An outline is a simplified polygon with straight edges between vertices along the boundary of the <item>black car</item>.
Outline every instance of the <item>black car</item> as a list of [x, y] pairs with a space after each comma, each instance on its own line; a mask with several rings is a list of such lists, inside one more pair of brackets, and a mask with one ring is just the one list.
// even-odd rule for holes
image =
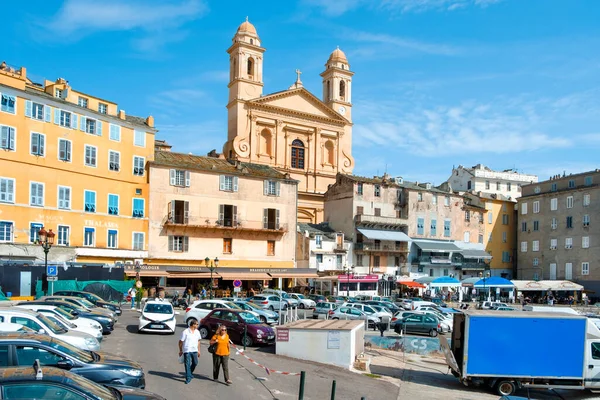
[[105, 308], [110, 310], [114, 312], [119, 317], [122, 313], [121, 307], [111, 303], [105, 301], [100, 297], [95, 294], [89, 292], [79, 291], [63, 290], [52, 293], [55, 296], [71, 296], [84, 298], [99, 307]]
[[41, 367], [35, 362], [33, 366], [0, 368], [0, 399], [34, 399], [57, 400], [69, 399], [106, 400], [165, 400], [161, 396], [139, 389], [121, 386], [103, 386], [83, 377], [65, 370], [51, 367]]
[[114, 320], [111, 318], [103, 314], [90, 311], [73, 303], [61, 300], [38, 300], [34, 301], [28, 301], [19, 303], [16, 305], [51, 305], [59, 307], [72, 315], [80, 317], [89, 318], [94, 320], [101, 324], [103, 332], [101, 333], [106, 334], [111, 333], [114, 329]]
[[56, 367], [70, 371], [98, 383], [109, 385], [120, 385], [141, 388], [145, 388], [145, 375], [142, 367], [138, 364], [121, 356], [113, 355], [102, 352], [86, 351], [77, 348], [61, 340], [44, 335], [25, 333], [12, 333], [0, 335], [0, 367], [13, 366], [31, 366], [37, 359], [42, 366]]

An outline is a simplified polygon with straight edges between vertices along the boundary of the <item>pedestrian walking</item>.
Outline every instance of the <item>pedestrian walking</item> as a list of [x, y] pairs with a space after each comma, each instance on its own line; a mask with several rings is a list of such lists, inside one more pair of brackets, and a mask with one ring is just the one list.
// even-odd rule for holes
[[205, 288], [206, 287], [202, 287], [201, 295], [202, 299], [205, 299], [207, 294], [207, 292]]
[[220, 367], [222, 366], [225, 382], [228, 386], [233, 383], [229, 378], [228, 364], [230, 352], [230, 342], [226, 326], [221, 325], [213, 337], [210, 342], [211, 345], [216, 344], [216, 348], [213, 354], [213, 380], [218, 381]]
[[198, 357], [200, 357], [200, 341], [201, 337], [198, 329], [198, 322], [194, 319], [189, 325], [189, 327], [183, 331], [179, 342], [179, 357], [183, 355], [185, 368], [186, 378], [185, 383], [188, 384], [192, 379], [194, 370], [198, 364]]
[[136, 291], [135, 283], [128, 291], [128, 296], [130, 297], [131, 301], [131, 309], [134, 309], [135, 307], [135, 301], [137, 289]]

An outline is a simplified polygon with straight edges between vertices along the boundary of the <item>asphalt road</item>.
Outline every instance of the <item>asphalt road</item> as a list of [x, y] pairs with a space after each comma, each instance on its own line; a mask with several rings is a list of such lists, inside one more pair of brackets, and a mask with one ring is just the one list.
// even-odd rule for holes
[[[232, 351], [229, 367], [232, 385], [228, 386], [221, 382], [212, 382], [212, 356], [207, 351], [208, 341], [203, 341], [200, 360], [195, 374], [195, 378], [188, 386], [184, 382], [184, 366], [178, 363], [178, 342], [181, 331], [185, 328], [183, 324], [183, 313], [177, 316], [179, 324], [175, 335], [137, 334], [139, 312], [124, 310], [114, 332], [102, 344], [102, 351], [123, 355], [142, 364], [146, 374], [147, 390], [157, 393], [169, 399], [270, 399], [298, 399], [300, 377], [275, 374], [268, 375], [265, 370], [251, 363], [242, 356]], [[335, 367], [276, 356], [272, 346], [265, 348], [249, 348], [246, 354], [258, 362], [272, 369], [289, 372], [306, 371], [305, 400], [330, 399], [332, 380], [337, 382], [336, 398], [345, 400], [365, 398], [371, 400], [398, 400], [398, 389], [397, 385]]]

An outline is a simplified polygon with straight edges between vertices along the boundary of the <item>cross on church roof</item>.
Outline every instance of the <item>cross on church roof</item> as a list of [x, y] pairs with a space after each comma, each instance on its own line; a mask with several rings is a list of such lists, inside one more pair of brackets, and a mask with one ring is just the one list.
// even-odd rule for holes
[[303, 85], [301, 81], [300, 76], [302, 72], [298, 69], [295, 70], [295, 71], [297, 75], [297, 78], [295, 82], [289, 89], [291, 89], [303, 87]]
[[302, 72], [298, 69], [295, 70], [295, 71], [297, 75], [297, 82], [300, 82], [300, 76]]

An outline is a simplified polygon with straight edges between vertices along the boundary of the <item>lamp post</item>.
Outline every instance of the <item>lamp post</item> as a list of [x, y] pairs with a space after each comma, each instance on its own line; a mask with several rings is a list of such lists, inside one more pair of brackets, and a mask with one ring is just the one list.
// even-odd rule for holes
[[347, 277], [347, 296], [349, 299], [349, 291], [350, 275], [350, 271], [353, 271], [355, 267], [353, 266], [348, 267], [347, 264], [344, 268], [344, 272], [346, 273]]
[[[42, 227], [38, 233], [39, 243], [42, 247], [45, 255], [45, 268], [47, 272], [48, 260], [48, 253], [54, 242], [55, 233], [53, 233], [51, 228], [48, 232]], [[51, 284], [51, 295], [53, 295], [53, 281]]]
[[206, 267], [210, 270], [210, 293], [209, 295], [211, 300], [213, 297], [213, 273], [216, 269], [218, 267], [219, 261], [218, 257], [215, 258], [212, 262], [209, 257], [206, 257], [205, 260]]
[[484, 287], [484, 297], [485, 295], [484, 301], [489, 301], [490, 297], [487, 292], [486, 285], [486, 281], [490, 276], [490, 272], [486, 270], [485, 274], [481, 272], [479, 273], [480, 277], [483, 277]]

